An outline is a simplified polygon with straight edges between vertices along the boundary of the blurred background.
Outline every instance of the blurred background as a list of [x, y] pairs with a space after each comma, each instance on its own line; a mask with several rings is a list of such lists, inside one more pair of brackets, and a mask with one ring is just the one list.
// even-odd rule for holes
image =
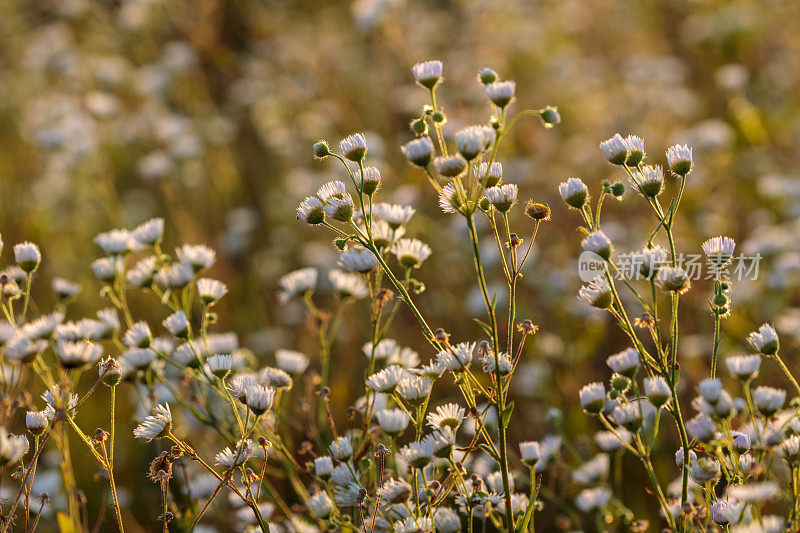
[[[506, 181], [520, 184], [520, 196], [551, 204], [554, 219], [541, 230], [523, 282], [518, 315], [540, 325], [540, 333], [527, 347], [516, 393], [527, 408], [515, 410], [514, 440], [540, 438], [558, 426], [580, 451], [597, 426], [576, 407], [577, 391], [585, 381], [608, 378], [605, 357], [627, 346], [611, 321], [577, 302], [578, 216], [561, 203], [556, 185], [571, 175], [581, 177], [596, 196], [602, 179], [624, 179], [601, 155], [597, 144], [617, 132], [642, 135], [650, 160], [664, 164], [664, 149], [677, 142], [693, 145], [696, 162], [676, 226], [680, 249], [699, 254], [701, 241], [720, 233], [737, 239], [737, 251], [762, 254], [758, 279], [734, 285], [732, 316], [724, 321], [723, 355], [747, 351], [744, 335], [764, 321], [776, 322], [791, 369], [800, 371], [800, 273], [800, 3], [790, 0], [737, 1], [667, 0], [412, 1], [104, 0], [10, 0], [0, 3], [0, 231], [6, 245], [1, 264], [11, 262], [10, 245], [27, 239], [40, 244], [44, 259], [39, 278], [63, 277], [82, 283], [83, 291], [67, 318], [79, 317], [104, 305], [88, 264], [101, 255], [91, 237], [113, 227], [131, 227], [155, 215], [167, 219], [166, 245], [205, 243], [220, 251], [211, 275], [227, 283], [232, 292], [219, 304], [220, 331], [230, 330], [266, 364], [278, 347], [316, 353], [300, 304], [277, 305], [279, 276], [306, 265], [321, 267], [320, 303], [330, 298], [324, 273], [336, 264], [329, 234], [295, 221], [295, 206], [325, 181], [341, 177], [340, 168], [312, 159], [311, 144], [322, 137], [334, 144], [347, 133], [367, 132], [370, 160], [384, 175], [383, 198], [417, 207], [409, 231], [432, 245], [434, 253], [417, 276], [429, 288], [418, 300], [431, 325], [445, 327], [458, 340], [476, 339], [481, 332], [470, 317], [483, 315], [462, 223], [441, 214], [425, 177], [405, 162], [398, 145], [412, 138], [407, 123], [426, 101], [426, 93], [413, 84], [411, 65], [430, 58], [444, 61], [446, 82], [438, 95], [448, 115], [445, 134], [488, 119], [488, 106], [475, 74], [485, 66], [518, 83], [515, 110], [558, 105], [563, 123], [548, 131], [535, 119], [519, 121], [500, 150]], [[367, 361], [360, 352], [366, 308], [354, 305], [334, 349], [334, 404], [341, 415], [354, 400]], [[712, 288], [701, 280], [685, 298], [681, 361], [688, 374], [687, 400], [710, 355], [712, 320], [705, 303]], [[607, 201], [604, 210], [605, 227], [619, 251], [640, 247], [654, 224], [645, 204], [629, 192], [621, 203]], [[130, 455], [118, 474], [141, 502], [145, 530], [158, 512], [158, 490], [144, 477], [149, 451], [128, 441]], [[390, 336], [420, 351], [423, 362], [431, 355], [409, 314], [402, 312]], [[638, 513], [654, 515], [654, 502], [631, 493], [627, 501]], [[36, 313], [52, 309], [47, 283], [40, 282]], [[143, 298], [133, 302], [142, 317], [157, 307]], [[530, 221], [520, 216], [514, 227], [527, 238]], [[563, 406], [561, 422], [547, 416], [549, 406]], [[658, 467], [666, 479], [676, 473], [668, 459]], [[501, 271], [493, 270], [500, 300], [504, 297]], [[92, 490], [91, 468], [86, 469], [83, 487]], [[493, 246], [484, 230], [487, 255], [492, 262]], [[84, 413], [88, 428], [95, 414]]]

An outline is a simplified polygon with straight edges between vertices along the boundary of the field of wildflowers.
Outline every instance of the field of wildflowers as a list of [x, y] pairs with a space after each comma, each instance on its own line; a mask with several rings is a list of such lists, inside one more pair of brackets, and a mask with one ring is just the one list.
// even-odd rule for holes
[[391, 0], [260, 2], [253, 0], [165, 0], [2, 2], [0, 141], [0, 531], [127, 532], [351, 531], [376, 532], [580, 531], [789, 532], [800, 522], [800, 105], [800, 4], [789, 0], [410, 2]]

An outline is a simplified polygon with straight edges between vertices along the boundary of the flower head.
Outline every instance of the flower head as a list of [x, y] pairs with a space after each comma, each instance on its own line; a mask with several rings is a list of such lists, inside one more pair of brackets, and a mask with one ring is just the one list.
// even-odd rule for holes
[[339, 143], [340, 149], [345, 157], [346, 158], [351, 161], [358, 162], [364, 159], [367, 152], [367, 143], [364, 134], [360, 133], [356, 133], [345, 138]]
[[399, 240], [392, 248], [392, 253], [396, 256], [399, 263], [407, 268], [415, 268], [420, 266], [431, 254], [431, 250], [428, 245], [416, 239], [403, 238]]
[[747, 339], [751, 346], [762, 354], [765, 355], [774, 355], [778, 352], [780, 345], [778, 334], [772, 325], [765, 323], [760, 326], [757, 331], [750, 333]]
[[692, 149], [686, 145], [674, 145], [667, 149], [666, 155], [670, 169], [674, 174], [684, 177], [691, 171], [693, 162], [692, 155]]
[[408, 161], [417, 166], [425, 168], [429, 165], [433, 157], [434, 151], [434, 146], [432, 141], [429, 136], [424, 136], [410, 141], [401, 147], [401, 151]]
[[412, 68], [412, 73], [417, 83], [421, 86], [431, 90], [442, 81], [443, 67], [443, 63], [438, 60], [431, 60], [415, 64]]
[[168, 404], [160, 404], [155, 407], [152, 414], [146, 417], [134, 430], [133, 434], [135, 438], [151, 440], [165, 436], [170, 430], [172, 422], [172, 415]]
[[311, 267], [307, 267], [289, 273], [280, 278], [279, 283], [282, 289], [278, 296], [281, 303], [285, 303], [295, 296], [300, 295], [313, 290], [316, 285], [318, 274], [316, 269]]
[[616, 165], [621, 165], [625, 164], [628, 158], [628, 145], [623, 137], [617, 132], [613, 137], [600, 143], [600, 148], [607, 161]]

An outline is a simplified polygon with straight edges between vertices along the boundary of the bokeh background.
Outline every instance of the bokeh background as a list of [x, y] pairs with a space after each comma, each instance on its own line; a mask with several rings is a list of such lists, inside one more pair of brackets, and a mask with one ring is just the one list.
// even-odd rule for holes
[[[231, 330], [266, 364], [277, 347], [316, 351], [300, 305], [277, 304], [278, 277], [300, 266], [334, 267], [336, 256], [329, 235], [294, 220], [296, 203], [341, 170], [312, 158], [311, 143], [324, 137], [333, 143], [356, 130], [368, 134], [371, 161], [383, 172], [383, 198], [414, 205], [418, 211], [409, 230], [432, 245], [434, 254], [417, 275], [429, 288], [418, 300], [430, 323], [444, 327], [461, 341], [481, 334], [471, 317], [483, 315], [463, 227], [441, 213], [422, 175], [405, 162], [398, 146], [411, 138], [407, 123], [425, 102], [426, 93], [413, 85], [409, 67], [425, 59], [444, 60], [446, 81], [439, 94], [448, 116], [447, 133], [487, 119], [488, 106], [475, 74], [486, 65], [518, 83], [515, 110], [556, 104], [564, 121], [550, 130], [534, 119], [520, 121], [500, 150], [507, 181], [519, 183], [522, 197], [552, 204], [553, 218], [540, 233], [523, 284], [519, 314], [542, 327], [526, 351], [516, 393], [514, 440], [539, 438], [554, 429], [551, 406], [562, 408], [561, 429], [580, 453], [596, 426], [577, 406], [577, 389], [591, 379], [607, 379], [606, 356], [626, 346], [610, 319], [577, 303], [578, 216], [561, 204], [556, 185], [568, 176], [580, 176], [596, 194], [602, 179], [623, 179], [601, 156], [597, 143], [618, 131], [643, 136], [650, 159], [663, 163], [665, 147], [680, 141], [693, 145], [696, 161], [676, 229], [682, 250], [699, 254], [701, 241], [720, 233], [736, 238], [739, 251], [763, 254], [758, 279], [734, 286], [732, 315], [724, 323], [723, 354], [746, 351], [745, 334], [763, 321], [776, 322], [791, 369], [800, 370], [800, 303], [798, 299], [800, 260], [800, 3], [793, 1], [610, 0], [468, 1], [74, 0], [7, 1], [0, 3], [0, 231], [6, 245], [2, 265], [10, 262], [10, 243], [36, 241], [45, 255], [39, 278], [63, 277], [80, 282], [84, 291], [69, 313], [79, 317], [104, 305], [88, 264], [101, 254], [91, 237], [113, 227], [131, 227], [155, 215], [167, 219], [167, 244], [206, 243], [220, 252], [211, 274], [227, 283], [232, 292], [219, 304], [220, 330]], [[364, 305], [352, 309], [334, 349], [334, 405], [342, 416], [357, 394], [366, 362], [358, 347], [366, 340]], [[707, 282], [698, 282], [684, 300], [681, 357], [688, 376], [687, 399], [710, 357], [712, 320], [705, 303], [711, 292]], [[158, 491], [144, 476], [151, 450], [131, 440], [119, 441], [126, 451], [117, 476], [129, 489], [144, 531], [158, 513]], [[639, 246], [653, 226], [643, 203], [630, 193], [622, 202], [606, 202], [605, 225], [620, 251]], [[410, 316], [402, 312], [391, 335], [402, 344], [420, 349], [423, 361], [430, 355]], [[639, 514], [654, 516], [653, 502], [631, 490], [626, 499]], [[676, 473], [670, 462], [674, 444], [666, 441], [659, 469], [666, 479]], [[89, 494], [100, 489], [87, 458], [81, 484]], [[37, 312], [52, 308], [47, 282], [40, 282]], [[134, 307], [145, 317], [156, 308], [150, 301], [135, 298]], [[81, 415], [87, 428], [107, 415], [84, 409]], [[521, 235], [530, 231], [527, 219], [514, 220]], [[503, 299], [500, 271], [492, 272]], [[331, 298], [322, 282], [318, 299]], [[486, 238], [486, 255], [492, 260], [492, 243]]]

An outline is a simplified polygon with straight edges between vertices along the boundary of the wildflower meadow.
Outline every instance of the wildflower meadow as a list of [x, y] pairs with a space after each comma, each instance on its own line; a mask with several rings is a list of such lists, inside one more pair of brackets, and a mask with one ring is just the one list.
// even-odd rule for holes
[[254, 0], [4, 3], [0, 81], [0, 310], [0, 533], [11, 532], [464, 532], [800, 532], [800, 174], [800, 5], [789, 1], [407, 2], [393, 0], [263, 3]]

